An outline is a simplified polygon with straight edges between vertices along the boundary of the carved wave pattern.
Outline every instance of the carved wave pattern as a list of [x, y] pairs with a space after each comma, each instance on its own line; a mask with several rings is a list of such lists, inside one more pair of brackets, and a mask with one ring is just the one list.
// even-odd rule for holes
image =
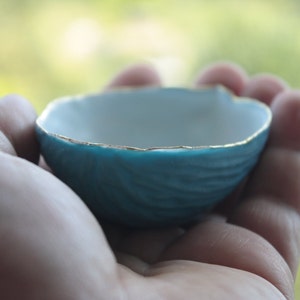
[[[205, 214], [229, 194], [254, 166], [258, 160], [261, 149], [258, 144], [264, 145], [268, 134], [264, 131], [255, 139], [246, 144], [239, 145], [230, 149], [226, 148], [188, 149], [174, 149], [169, 151], [167, 156], [160, 150], [149, 150], [146, 156], [144, 151], [106, 148], [92, 145], [87, 149], [86, 145], [78, 144], [55, 138], [41, 138], [41, 147], [48, 150], [41, 153], [46, 153], [45, 159], [52, 167], [54, 173], [74, 190], [86, 203], [99, 220], [104, 219], [130, 226], [146, 227], [151, 226], [161, 226], [185, 223], [198, 218]], [[41, 137], [45, 132], [39, 131], [38, 133]], [[80, 147], [85, 147], [84, 151]]]

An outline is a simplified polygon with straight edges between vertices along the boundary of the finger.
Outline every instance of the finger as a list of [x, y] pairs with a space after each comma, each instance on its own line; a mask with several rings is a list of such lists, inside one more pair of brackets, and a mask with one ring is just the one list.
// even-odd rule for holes
[[259, 234], [271, 243], [285, 259], [294, 275], [296, 274], [300, 253], [300, 238], [299, 234], [300, 230], [300, 187], [299, 183], [300, 173], [300, 155], [299, 151], [300, 147], [300, 94], [297, 92], [286, 92], [277, 96], [272, 105], [272, 109], [274, 113], [274, 118], [271, 130], [271, 138], [269, 144], [262, 157], [252, 177], [247, 186], [245, 193], [245, 199], [236, 210], [230, 221], [253, 231]]
[[284, 259], [289, 267], [294, 278], [296, 277], [299, 261], [299, 246], [300, 240], [299, 236], [300, 226], [299, 215], [296, 210], [279, 199], [274, 197], [261, 195], [260, 197], [254, 196], [246, 198], [243, 204], [237, 209], [235, 213], [229, 221], [230, 222], [245, 228], [259, 235], [269, 242], [278, 252]]
[[281, 291], [288, 299], [292, 299], [293, 281], [289, 268], [283, 259], [271, 244], [258, 235], [244, 228], [234, 225], [226, 223], [225, 220], [213, 218], [197, 225], [176, 241], [176, 243], [170, 245], [161, 257], [161, 260], [173, 260], [182, 259], [195, 261], [215, 265], [220, 265], [235, 269], [242, 270], [250, 273], [255, 274], [271, 283]]
[[285, 82], [280, 78], [270, 74], [260, 74], [253, 77], [249, 80], [245, 86], [244, 90], [242, 92], [242, 96], [254, 98], [264, 102], [269, 105], [277, 94], [281, 93], [282, 91], [287, 90], [288, 86], [286, 82]]
[[267, 151], [262, 158], [253, 178], [249, 182], [248, 187], [245, 193], [245, 198], [229, 220], [232, 223], [240, 225], [257, 233], [269, 241], [279, 252], [286, 260], [293, 274], [296, 275], [300, 253], [300, 219], [299, 215], [300, 209], [300, 188], [299, 184], [300, 172], [300, 157], [298, 153], [279, 149], [272, 149]]
[[151, 65], [147, 64], [137, 64], [139, 65], [134, 65], [127, 68], [122, 71], [114, 77], [106, 87], [105, 89], [109, 89], [117, 87], [130, 87], [153, 86], [161, 86], [161, 79], [156, 71]]
[[296, 91], [286, 91], [276, 96], [271, 106], [272, 111], [273, 115], [273, 119], [269, 142], [273, 146], [279, 147], [283, 147], [287, 149], [296, 150], [300, 151], [300, 90]]
[[195, 85], [199, 87], [209, 85], [223, 85], [237, 95], [241, 95], [248, 80], [248, 77], [244, 70], [239, 66], [233, 63], [229, 62], [221, 62], [210, 65], [200, 72], [195, 81]]
[[[300, 150], [300, 91], [285, 91], [276, 95], [271, 104], [271, 108], [273, 115], [273, 120], [271, 126], [270, 135], [268, 143], [268, 148], [283, 148], [286, 150]], [[273, 189], [274, 190], [281, 189], [282, 185], [280, 183], [282, 179], [287, 184], [293, 185], [295, 174], [297, 171], [297, 163], [295, 164], [294, 159], [289, 163], [290, 152], [285, 152], [285, 154], [280, 151], [275, 155], [268, 151], [262, 162], [267, 162], [262, 164], [254, 174], [256, 180], [250, 185], [256, 187], [261, 186], [261, 181], [264, 187], [269, 189], [265, 191], [271, 192], [270, 191], [268, 182]], [[229, 201], [225, 200], [219, 208], [218, 212], [228, 214], [236, 204], [241, 193], [236, 193], [229, 196]], [[291, 186], [289, 189], [283, 189], [283, 191], [292, 191], [292, 199], [294, 199], [294, 190]], [[279, 166], [275, 164], [280, 158], [279, 157], [282, 153], [283, 157]], [[283, 175], [280, 178], [276, 179], [276, 185], [274, 181], [279, 175]], [[261, 174], [263, 170], [266, 170], [264, 175]], [[260, 174], [258, 177], [258, 170]], [[270, 159], [266, 157], [272, 157]], [[262, 182], [261, 178], [264, 178]], [[287, 195], [281, 195], [282, 197]], [[274, 165], [272, 163], [274, 160]]]
[[290, 91], [279, 95], [274, 101], [271, 107], [273, 112], [273, 121], [271, 127], [270, 140], [258, 166], [257, 167], [247, 187], [247, 193], [253, 195], [270, 195], [280, 199], [284, 199], [286, 204], [289, 204], [300, 211], [300, 187], [298, 180], [300, 177], [300, 155], [299, 151], [300, 147], [300, 92]]
[[265, 198], [272, 198], [275, 202], [279, 201], [283, 202], [284, 206], [290, 206], [300, 212], [300, 187], [299, 183], [300, 169], [300, 157], [298, 153], [287, 151], [283, 151], [275, 149], [271, 149], [266, 151], [253, 175], [249, 181], [246, 190], [246, 196], [251, 197], [257, 196]]
[[12, 144], [6, 135], [5, 135], [3, 131], [0, 131], [0, 150], [3, 152], [7, 153], [11, 155], [17, 156], [17, 154]]
[[19, 156], [34, 162], [37, 162], [39, 153], [37, 140], [36, 139], [34, 126], [35, 126], [36, 113], [31, 105], [23, 98], [17, 95], [8, 95], [0, 100], [0, 151]]

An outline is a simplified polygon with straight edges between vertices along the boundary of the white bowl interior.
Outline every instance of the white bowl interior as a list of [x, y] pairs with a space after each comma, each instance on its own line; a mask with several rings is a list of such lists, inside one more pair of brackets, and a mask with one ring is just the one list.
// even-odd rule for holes
[[250, 99], [240, 98], [231, 101], [232, 96], [222, 89], [217, 89], [213, 92], [200, 92], [201, 98], [199, 100], [199, 92], [190, 90], [186, 94], [182, 90], [168, 89], [162, 92], [160, 97], [150, 89], [145, 91], [139, 90], [135, 92], [125, 91], [122, 96], [118, 96], [113, 92], [108, 92], [100, 95], [93, 95], [86, 97], [68, 98], [58, 101], [54, 101], [44, 112], [39, 119], [39, 125], [49, 133], [60, 135], [83, 142], [95, 143], [142, 148], [185, 146], [215, 146], [242, 142], [255, 134], [267, 124], [270, 118], [269, 112], [264, 105]]

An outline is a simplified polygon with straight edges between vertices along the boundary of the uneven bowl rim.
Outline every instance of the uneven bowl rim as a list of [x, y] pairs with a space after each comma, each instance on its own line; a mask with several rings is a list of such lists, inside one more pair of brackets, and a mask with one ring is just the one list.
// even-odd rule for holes
[[[269, 128], [272, 120], [272, 113], [269, 107], [264, 103], [256, 99], [248, 97], [240, 97], [235, 95], [228, 89], [220, 85], [212, 86], [190, 88], [182, 87], [140, 87], [136, 88], [124, 87], [111, 89], [100, 93], [79, 94], [77, 95], [60, 97], [55, 99], [48, 104], [36, 120], [36, 128], [37, 128], [44, 133], [54, 138], [60, 139], [74, 144], [97, 147], [124, 150], [142, 151], [165, 150], [196, 150], [230, 148], [245, 145], [254, 139]], [[68, 137], [64, 135], [49, 132], [48, 130], [44, 129], [40, 121], [46, 117], [51, 109], [51, 107], [60, 102], [68, 101], [72, 101], [72, 99], [83, 99], [88, 97], [99, 96], [102, 94], [125, 92], [131, 93], [130, 92], [140, 91], [142, 90], [169, 90], [192, 91], [208, 91], [219, 90], [225, 92], [230, 95], [230, 101], [234, 102], [236, 101], [254, 104], [262, 108], [266, 111], [267, 115], [266, 121], [264, 123], [259, 129], [245, 139], [238, 142], [219, 145], [188, 146], [183, 145], [175, 146], [153, 147], [144, 148], [122, 145], [117, 145], [102, 143], [82, 141]]]

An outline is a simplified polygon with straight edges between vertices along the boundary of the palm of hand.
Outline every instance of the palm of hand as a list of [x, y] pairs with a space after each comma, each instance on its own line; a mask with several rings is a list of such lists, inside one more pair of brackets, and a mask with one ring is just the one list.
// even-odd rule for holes
[[[274, 119], [269, 144], [260, 162], [243, 191], [243, 200], [236, 205], [228, 200], [221, 210], [222, 215], [212, 215], [204, 222], [185, 228], [167, 228], [163, 230], [130, 230], [104, 225], [106, 236], [92, 215], [77, 196], [51, 174], [28, 162], [11, 155], [16, 153], [31, 159], [37, 154], [23, 145], [34, 144], [31, 132], [34, 116], [20, 112], [23, 117], [17, 120], [30, 125], [26, 134], [16, 139], [18, 133], [17, 122], [12, 119], [5, 124], [0, 114], [0, 128], [5, 135], [0, 135], [0, 147], [11, 154], [0, 154], [0, 170], [6, 170], [0, 180], [0, 231], [2, 239], [0, 247], [1, 254], [0, 267], [0, 294], [6, 299], [123, 299], [292, 299], [293, 282], [299, 257], [299, 227], [300, 191], [294, 178], [300, 173], [299, 143], [295, 142], [295, 137], [300, 134], [297, 130], [297, 115], [300, 111], [300, 94], [293, 92], [281, 92], [285, 87], [279, 80], [268, 77], [248, 79], [234, 66], [218, 65], [205, 71], [198, 79], [198, 84], [219, 83], [226, 85], [237, 93], [245, 93], [271, 103]], [[140, 67], [125, 72], [115, 79], [111, 85], [129, 85], [158, 84], [159, 80], [151, 70]], [[263, 89], [267, 81], [270, 90]], [[3, 100], [3, 107], [8, 104]]]

